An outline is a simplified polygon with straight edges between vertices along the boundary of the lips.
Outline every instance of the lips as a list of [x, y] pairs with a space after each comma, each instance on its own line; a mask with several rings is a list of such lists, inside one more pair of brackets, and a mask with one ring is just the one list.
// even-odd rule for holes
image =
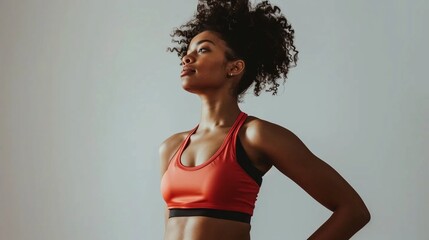
[[195, 70], [189, 67], [184, 67], [181, 72], [181, 77], [188, 75], [190, 75], [196, 72]]

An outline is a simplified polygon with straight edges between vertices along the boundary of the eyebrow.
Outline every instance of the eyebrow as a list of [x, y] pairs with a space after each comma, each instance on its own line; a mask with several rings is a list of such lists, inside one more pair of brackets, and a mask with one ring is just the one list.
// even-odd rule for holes
[[214, 45], [216, 45], [213, 41], [206, 39], [205, 39], [198, 41], [196, 44], [197, 46], [204, 42], [209, 42]]

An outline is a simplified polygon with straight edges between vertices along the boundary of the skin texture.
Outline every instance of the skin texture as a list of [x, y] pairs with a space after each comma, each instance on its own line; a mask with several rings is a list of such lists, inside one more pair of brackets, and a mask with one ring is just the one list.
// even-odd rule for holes
[[[239, 137], [248, 156], [254, 166], [264, 173], [274, 166], [304, 189], [308, 194], [321, 204], [333, 212], [331, 216], [309, 239], [326, 239], [333, 240], [348, 239], [366, 224], [370, 218], [370, 214], [363, 201], [352, 187], [331, 167], [312, 153], [294, 133], [283, 127], [249, 115], [239, 132]], [[200, 97], [202, 104], [200, 124], [196, 132], [191, 136], [189, 145], [184, 150], [181, 160], [185, 166], [194, 166], [202, 164], [216, 152], [240, 111], [236, 97], [233, 92], [245, 69], [245, 63], [241, 60], [229, 61], [225, 60], [225, 52], [229, 50], [227, 44], [214, 32], [204, 31], [193, 38], [188, 49], [188, 53], [182, 60], [184, 71], [182, 71], [182, 87], [189, 92], [196, 94]], [[233, 240], [245, 240], [250, 239], [250, 224], [201, 216], [168, 218], [168, 210], [165, 214], [165, 240], [210, 240], [214, 239]], [[161, 163], [161, 177], [166, 170], [169, 162], [189, 132], [181, 132], [173, 135], [164, 141], [159, 148]]]

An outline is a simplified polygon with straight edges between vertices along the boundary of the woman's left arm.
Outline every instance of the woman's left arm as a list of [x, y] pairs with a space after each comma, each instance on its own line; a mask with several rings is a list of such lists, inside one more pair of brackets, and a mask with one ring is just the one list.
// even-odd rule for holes
[[363, 201], [358, 194], [350, 185], [339, 173], [326, 163], [313, 154], [294, 133], [280, 126], [261, 120], [256, 120], [247, 131], [246, 136], [252, 144], [262, 152], [270, 163], [295, 182], [317, 201], [333, 212], [329, 219], [308, 238], [312, 240], [336, 240], [349, 239], [365, 225], [370, 221], [370, 214]]

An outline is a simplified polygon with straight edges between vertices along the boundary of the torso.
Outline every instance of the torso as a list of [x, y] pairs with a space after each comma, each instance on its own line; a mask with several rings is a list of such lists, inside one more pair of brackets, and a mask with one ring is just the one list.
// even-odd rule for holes
[[[182, 154], [181, 161], [183, 165], [188, 166], [197, 166], [202, 164], [213, 156], [219, 148], [224, 140], [225, 137], [228, 132], [229, 128], [228, 127], [207, 133], [196, 133], [191, 136], [190, 139], [191, 144], [185, 148]], [[251, 121], [257, 121], [257, 118], [250, 116], [248, 116], [245, 122], [241, 128], [239, 132], [239, 136], [247, 155], [248, 155], [253, 165], [257, 168], [263, 173], [265, 173], [271, 168], [270, 164], [266, 162], [262, 154], [255, 149], [251, 148], [247, 140], [246, 132], [248, 128]], [[177, 149], [180, 143], [185, 139], [189, 132], [185, 132], [176, 137], [179, 139], [177, 140], [174, 148]]]
[[194, 216], [192, 217], [176, 217], [168, 219], [165, 228], [164, 240], [220, 240], [218, 239], [227, 240], [250, 240], [250, 224], [234, 221], [198, 216]]
[[[193, 216], [189, 217], [177, 217], [169, 218], [166, 222], [164, 239], [167, 240], [216, 240], [220, 239], [227, 240], [246, 240], [250, 239], [250, 224], [241, 222], [200, 216]], [[197, 166], [204, 163], [208, 159], [218, 150], [224, 139], [228, 131], [229, 127], [225, 127], [208, 133], [198, 133], [192, 135], [190, 139], [190, 144], [185, 149], [182, 154], [181, 161], [184, 166]], [[243, 146], [249, 158], [254, 166], [259, 169], [262, 173], [266, 173], [272, 166], [265, 161], [261, 153], [251, 147], [247, 141], [248, 137], [246, 133], [250, 122], [255, 120], [256, 118], [249, 116], [238, 133]], [[179, 146], [190, 132], [184, 132], [173, 136], [169, 141], [167, 148], [168, 153], [167, 156], [172, 156], [161, 160], [166, 167], [169, 161], [176, 151]]]

